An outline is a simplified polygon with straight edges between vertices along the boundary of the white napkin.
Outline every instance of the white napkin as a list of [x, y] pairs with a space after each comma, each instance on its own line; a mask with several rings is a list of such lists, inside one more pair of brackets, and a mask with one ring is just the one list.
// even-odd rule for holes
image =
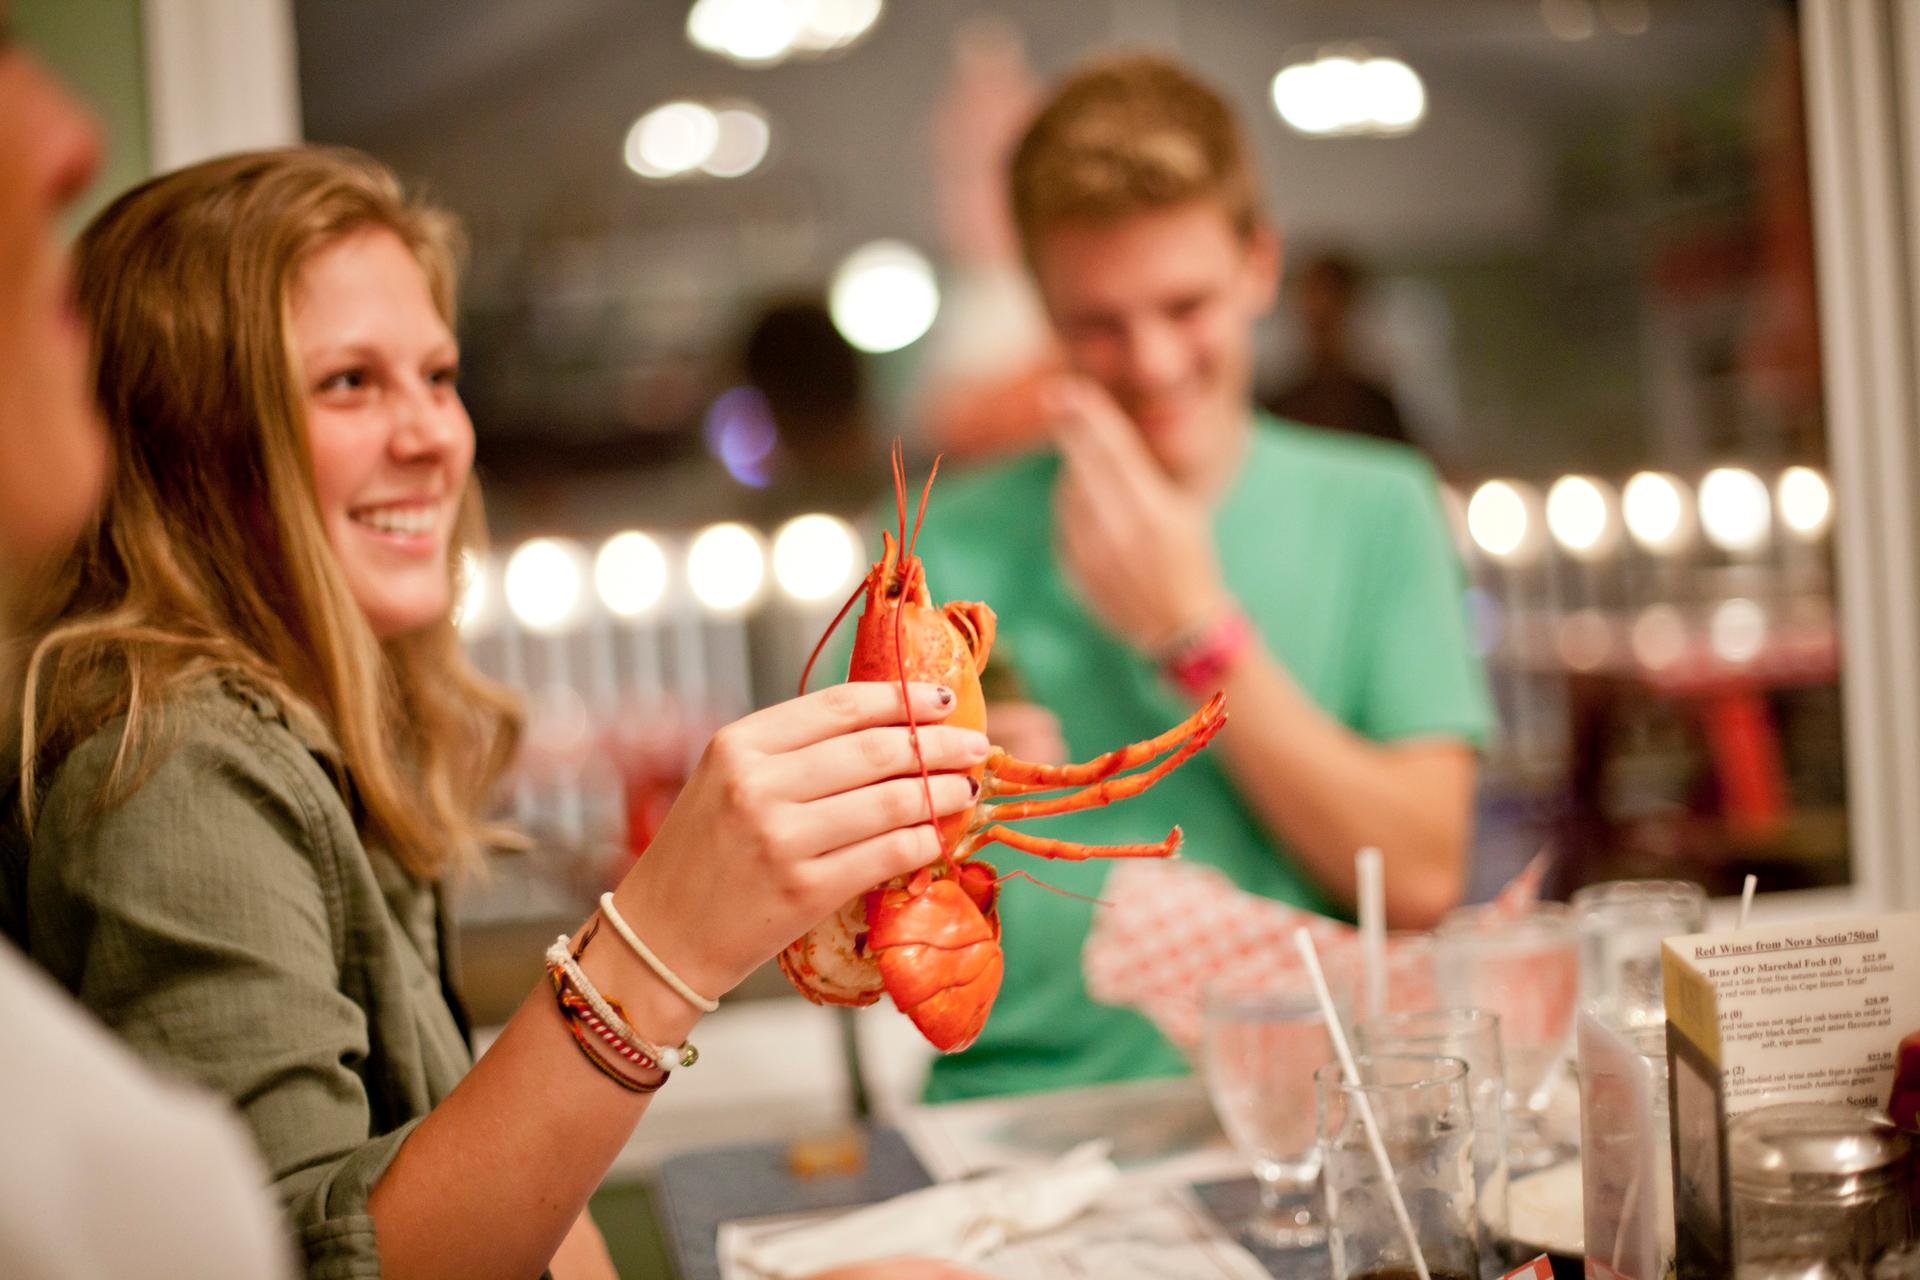
[[1048, 1231], [1080, 1215], [1117, 1184], [1120, 1172], [1108, 1157], [1109, 1142], [1084, 1143], [1050, 1165], [1006, 1172], [925, 1188], [818, 1223], [812, 1223], [743, 1244], [735, 1260], [752, 1272], [776, 1280], [793, 1280], [830, 1267], [902, 1255], [926, 1256], [957, 1262], [973, 1262], [1006, 1243]]

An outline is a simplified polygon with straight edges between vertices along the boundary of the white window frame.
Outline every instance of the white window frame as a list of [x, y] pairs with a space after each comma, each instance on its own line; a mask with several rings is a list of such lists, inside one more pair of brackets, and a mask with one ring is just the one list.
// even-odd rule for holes
[[221, 154], [297, 143], [302, 138], [294, 26], [290, 0], [143, 0], [143, 17], [151, 162], [155, 172], [163, 172]]
[[1801, 0], [1801, 14], [1829, 461], [1838, 500], [1836, 532], [1852, 886], [1844, 893], [1774, 895], [1765, 915], [1806, 915], [1850, 907], [1865, 910], [1920, 909], [1920, 451], [1916, 447], [1916, 366], [1920, 359], [1920, 130], [1901, 88], [1920, 77], [1920, 0]]

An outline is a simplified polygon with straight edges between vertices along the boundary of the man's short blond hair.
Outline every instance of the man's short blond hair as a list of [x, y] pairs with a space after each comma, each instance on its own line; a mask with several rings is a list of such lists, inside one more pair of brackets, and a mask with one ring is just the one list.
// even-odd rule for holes
[[1150, 53], [1105, 58], [1082, 67], [1060, 85], [1022, 137], [1011, 162], [1011, 204], [1024, 251], [1031, 257], [1039, 237], [1052, 226], [1071, 221], [1109, 222], [1201, 199], [1217, 200], [1240, 235], [1251, 235], [1260, 219], [1256, 176], [1233, 111], [1221, 94], [1172, 60]]

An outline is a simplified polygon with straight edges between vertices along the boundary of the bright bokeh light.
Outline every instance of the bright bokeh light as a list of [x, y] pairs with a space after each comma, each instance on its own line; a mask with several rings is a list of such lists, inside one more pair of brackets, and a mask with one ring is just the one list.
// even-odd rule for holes
[[1661, 671], [1673, 666], [1685, 657], [1689, 646], [1688, 629], [1683, 615], [1674, 605], [1658, 604], [1644, 609], [1636, 619], [1630, 631], [1629, 643], [1635, 658], [1644, 667], [1653, 671]]
[[1569, 553], [1582, 561], [1601, 558], [1617, 544], [1619, 529], [1615, 514], [1615, 502], [1610, 492], [1597, 481], [1586, 476], [1570, 475], [1558, 479], [1548, 492], [1545, 513], [1547, 525], [1554, 538]]
[[1529, 504], [1517, 484], [1503, 480], [1490, 480], [1478, 487], [1468, 504], [1467, 519], [1468, 531], [1474, 542], [1483, 552], [1497, 559], [1513, 559], [1528, 549], [1534, 542]]
[[1691, 509], [1687, 492], [1679, 479], [1665, 472], [1641, 472], [1630, 478], [1623, 491], [1622, 505], [1625, 525], [1636, 543], [1650, 552], [1670, 553], [1683, 547], [1692, 533]]
[[489, 581], [490, 567], [484, 558], [469, 550], [463, 550], [460, 554], [456, 579], [457, 601], [452, 621], [463, 636], [477, 636], [490, 629], [494, 620], [493, 597]]
[[698, 0], [689, 13], [686, 28], [689, 40], [697, 47], [747, 66], [772, 66], [796, 54], [819, 55], [848, 47], [869, 32], [882, 11], [882, 0]]
[[775, 580], [786, 594], [801, 601], [816, 601], [836, 597], [848, 586], [858, 562], [859, 546], [855, 531], [843, 521], [825, 514], [807, 514], [791, 520], [778, 531], [771, 550]]
[[1763, 607], [1751, 599], [1735, 598], [1724, 601], [1715, 608], [1709, 626], [1709, 643], [1716, 656], [1729, 663], [1746, 664], [1758, 657], [1764, 647], [1768, 630], [1768, 617]]
[[699, 162], [700, 169], [711, 176], [723, 178], [741, 177], [757, 168], [766, 156], [771, 140], [771, 128], [765, 116], [755, 109], [743, 105], [719, 109], [715, 114], [717, 133], [714, 143], [707, 156]]
[[709, 107], [690, 101], [672, 101], [655, 108], [641, 117], [628, 132], [624, 150], [625, 162], [636, 174], [649, 179], [674, 178], [696, 170], [712, 156], [721, 136], [720, 121]]
[[669, 571], [665, 553], [655, 539], [640, 531], [625, 531], [615, 535], [602, 545], [594, 564], [594, 583], [601, 601], [610, 612], [623, 617], [635, 617], [646, 613], [658, 604], [666, 589]]
[[1296, 131], [1313, 136], [1395, 136], [1417, 128], [1426, 113], [1426, 92], [1420, 77], [1407, 63], [1395, 58], [1334, 55], [1289, 65], [1275, 75], [1271, 87], [1272, 102], [1282, 119]]
[[688, 585], [696, 598], [710, 610], [723, 613], [738, 611], [754, 601], [762, 588], [766, 572], [765, 556], [759, 535], [742, 524], [727, 522], [706, 527], [689, 547], [687, 565]]
[[1699, 507], [1701, 524], [1709, 540], [1722, 550], [1733, 553], [1749, 553], [1761, 547], [1768, 536], [1771, 520], [1771, 498], [1764, 483], [1753, 473], [1742, 468], [1725, 467], [1712, 470], [1702, 480], [1699, 491]]
[[1828, 483], [1818, 471], [1803, 465], [1786, 468], [1777, 481], [1776, 497], [1782, 522], [1795, 533], [1806, 539], [1817, 538], [1830, 527], [1833, 514], [1832, 494]]
[[931, 326], [939, 308], [940, 296], [933, 269], [923, 255], [903, 242], [884, 240], [871, 243], [851, 253], [834, 273], [828, 296], [833, 323], [850, 344], [871, 354], [898, 350], [919, 339]]
[[521, 624], [534, 632], [547, 633], [561, 631], [578, 621], [583, 592], [585, 554], [574, 543], [552, 538], [536, 538], [521, 545], [508, 560], [504, 576], [504, 591], [509, 608]]
[[687, 16], [687, 35], [697, 47], [747, 65], [770, 65], [787, 57], [792, 52], [802, 24], [798, 6], [786, 0], [698, 0]]
[[803, 14], [795, 40], [795, 49], [809, 53], [822, 53], [846, 47], [864, 36], [876, 22], [882, 10], [882, 0], [789, 0], [789, 4], [796, 4]]

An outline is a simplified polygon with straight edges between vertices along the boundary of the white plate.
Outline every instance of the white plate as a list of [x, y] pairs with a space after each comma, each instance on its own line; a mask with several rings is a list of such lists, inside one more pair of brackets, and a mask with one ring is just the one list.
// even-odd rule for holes
[[1584, 1213], [1580, 1162], [1574, 1160], [1514, 1179], [1509, 1187], [1509, 1235], [1530, 1252], [1541, 1251], [1578, 1257], [1584, 1253]]

